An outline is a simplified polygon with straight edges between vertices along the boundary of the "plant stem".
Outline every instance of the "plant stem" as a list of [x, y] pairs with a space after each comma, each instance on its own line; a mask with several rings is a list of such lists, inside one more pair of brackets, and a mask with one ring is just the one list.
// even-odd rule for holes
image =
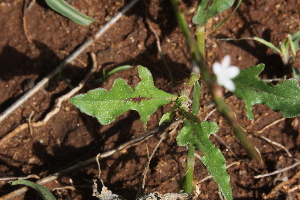
[[194, 85], [199, 79], [199, 74], [195, 73], [191, 73], [191, 75], [186, 84], [184, 88], [181, 93], [181, 96], [189, 97], [189, 96]]
[[199, 82], [197, 81], [196, 83], [195, 81], [194, 88], [193, 100], [192, 105], [192, 113], [197, 116], [198, 116], [200, 105], [200, 100], [201, 90], [201, 86]]
[[216, 104], [218, 112], [226, 119], [231, 127], [232, 127], [234, 135], [240, 140], [241, 144], [246, 150], [249, 156], [253, 158], [259, 162], [261, 162], [261, 157], [260, 155], [254, 147], [251, 141], [248, 140], [246, 134], [237, 121], [234, 114], [229, 108], [225, 102], [221, 92], [220, 88], [215, 88], [217, 89], [212, 90], [211, 89], [212, 93], [213, 100]]
[[[185, 189], [185, 193], [190, 193], [192, 192], [194, 187], [193, 183], [194, 169], [195, 161], [194, 154], [195, 146], [189, 145], [188, 146], [188, 153], [186, 170]], [[192, 113], [197, 116], [198, 116], [198, 110], [200, 106], [200, 99], [201, 87], [198, 81], [197, 80], [194, 84], [194, 90], [192, 106]], [[190, 79], [191, 81], [191, 78]]]
[[196, 34], [197, 38], [197, 42], [199, 51], [202, 56], [203, 61], [204, 60], [205, 50], [205, 28], [203, 27], [198, 27], [197, 30]]
[[195, 160], [194, 155], [195, 147], [191, 145], [188, 145], [188, 154], [187, 161], [185, 183], [185, 193], [192, 193], [194, 187], [193, 186], [193, 180], [194, 170]]

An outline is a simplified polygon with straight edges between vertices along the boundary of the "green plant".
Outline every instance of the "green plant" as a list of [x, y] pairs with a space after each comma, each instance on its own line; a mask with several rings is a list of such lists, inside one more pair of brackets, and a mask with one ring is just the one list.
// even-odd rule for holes
[[[190, 102], [189, 95], [193, 86], [198, 80], [197, 73], [192, 75], [185, 88], [179, 97], [162, 91], [154, 87], [152, 78], [150, 72], [145, 68], [139, 65], [139, 70], [141, 81], [133, 90], [123, 79], [117, 79], [109, 92], [101, 88], [90, 91], [86, 94], [77, 95], [71, 99], [71, 103], [78, 107], [81, 111], [97, 118], [101, 124], [108, 124], [115, 120], [114, 118], [130, 109], [138, 111], [145, 126], [151, 114], [160, 106], [173, 102], [175, 102], [174, 106], [171, 111], [165, 114], [160, 123], [171, 120], [176, 109], [184, 120], [184, 125], [177, 138], [178, 145], [189, 145], [197, 147], [203, 154], [202, 161], [207, 167], [214, 179], [220, 186], [226, 199], [231, 199], [229, 181], [229, 177], [226, 172], [225, 165], [225, 159], [222, 154], [209, 140], [209, 135], [219, 130], [217, 126], [214, 122], [200, 122], [196, 114], [189, 112], [188, 102]], [[297, 100], [300, 96], [300, 90], [297, 84], [294, 80], [288, 80], [275, 86], [259, 80], [257, 76], [263, 69], [263, 65], [257, 66], [248, 68], [244, 70], [233, 80], [236, 85], [236, 89], [234, 92], [238, 97], [244, 99], [249, 118], [253, 117], [252, 116], [251, 108], [254, 103], [264, 103], [274, 110], [282, 112], [284, 116], [291, 117], [300, 114], [300, 106]], [[295, 104], [297, 109], [288, 105]], [[187, 184], [192, 183], [188, 180]]]

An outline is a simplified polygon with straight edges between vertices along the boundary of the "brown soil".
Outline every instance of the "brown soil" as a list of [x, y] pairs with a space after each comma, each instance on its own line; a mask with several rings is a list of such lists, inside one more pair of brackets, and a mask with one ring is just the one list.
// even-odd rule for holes
[[[1, 112], [23, 95], [27, 90], [53, 70], [62, 60], [87, 39], [91, 37], [103, 24], [117, 13], [128, 1], [117, 1], [81, 0], [70, 2], [76, 7], [99, 21], [87, 27], [80, 26], [61, 16], [48, 8], [44, 1], [38, 0], [31, 8], [27, 8], [29, 1], [15, 0], [2, 0], [0, 4], [0, 36], [0, 57], [1, 71], [0, 76]], [[97, 120], [80, 112], [70, 102], [65, 102], [60, 111], [46, 125], [36, 128], [23, 130], [0, 146], [0, 177], [24, 177], [31, 174], [36, 174], [41, 178], [104, 152], [144, 133], [138, 113], [131, 111], [119, 117], [117, 121], [107, 126], [100, 125]], [[77, 85], [92, 65], [89, 53], [95, 52], [98, 64], [106, 71], [125, 64], [146, 66], [152, 73], [157, 87], [166, 91], [169, 90], [169, 76], [158, 50], [153, 29], [160, 35], [162, 52], [171, 71], [174, 81], [174, 93], [178, 94], [190, 71], [186, 46], [169, 1], [152, 0], [139, 2], [127, 15], [123, 17], [75, 61], [64, 69], [63, 76], [73, 85]], [[227, 101], [236, 114], [239, 122], [247, 131], [249, 139], [253, 142], [262, 155], [263, 164], [258, 163], [250, 158], [233, 135], [225, 120], [215, 112], [209, 119], [221, 126], [218, 134], [225, 142], [227, 147], [215, 138], [210, 138], [223, 153], [228, 163], [238, 162], [228, 169], [231, 181], [234, 199], [262, 199], [263, 194], [267, 194], [279, 184], [293, 177], [299, 171], [300, 165], [281, 174], [255, 180], [254, 176], [274, 171], [291, 165], [300, 159], [299, 117], [282, 120], [260, 133], [261, 129], [280, 118], [280, 114], [274, 112], [262, 105], [256, 105], [253, 109], [255, 117], [254, 122], [246, 118], [243, 102], [231, 96]], [[299, 0], [248, 1], [244, 0], [241, 6], [230, 20], [207, 38], [207, 52], [206, 56], [208, 65], [220, 60], [227, 54], [231, 54], [233, 64], [243, 69], [258, 63], [266, 63], [266, 69], [261, 77], [281, 77], [289, 71], [282, 63], [279, 55], [259, 43], [248, 41], [225, 42], [216, 39], [232, 37], [237, 38], [255, 36], [262, 37], [276, 45], [285, 39], [287, 33], [295, 33], [300, 29]], [[140, 184], [140, 178], [148, 158], [160, 138], [158, 134], [136, 146], [101, 161], [102, 178], [107, 187], [115, 193], [134, 200]], [[162, 193], [179, 191], [178, 181], [185, 175], [186, 148], [176, 146], [176, 133], [163, 140], [151, 162], [147, 175], [145, 194], [156, 191]], [[23, 123], [28, 123], [29, 117], [34, 122], [41, 120], [53, 109], [57, 98], [69, 91], [67, 85], [56, 76], [47, 86], [39, 91], [0, 124], [0, 135], [2, 139]], [[45, 185], [50, 189], [74, 185], [73, 189], [61, 189], [53, 192], [58, 199], [95, 199], [92, 195], [92, 180], [99, 173], [95, 162]], [[195, 199], [219, 199], [217, 185], [211, 180], [200, 183], [208, 174], [204, 166], [197, 159], [195, 171], [195, 177], [200, 193], [195, 193]], [[115, 79], [121, 77], [133, 86], [139, 81], [136, 67], [113, 75], [103, 85], [93, 83], [103, 75], [101, 69], [95, 73], [80, 93], [99, 87], [110, 88]], [[272, 199], [300, 199], [299, 178], [277, 190]], [[169, 106], [160, 109], [153, 115], [148, 123], [148, 130], [155, 128], [162, 114], [168, 110]], [[19, 187], [12, 186], [6, 181], [0, 181], [0, 195], [3, 196]], [[196, 1], [185, 1], [190, 13], [187, 17], [190, 22], [195, 12]], [[226, 17], [231, 9], [211, 19], [208, 26], [213, 26]], [[281, 148], [258, 137], [263, 136], [286, 147], [291, 152], [292, 158]], [[35, 192], [30, 191], [24, 194], [13, 199], [39, 199]], [[205, 88], [202, 93], [202, 105], [211, 100]], [[211, 110], [204, 107], [200, 116], [204, 116]], [[300, 70], [298, 58], [292, 65]]]

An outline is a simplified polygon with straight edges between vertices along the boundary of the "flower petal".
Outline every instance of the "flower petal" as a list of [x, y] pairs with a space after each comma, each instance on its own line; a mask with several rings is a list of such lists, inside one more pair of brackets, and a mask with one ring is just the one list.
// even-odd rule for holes
[[215, 75], [218, 75], [222, 73], [222, 68], [220, 63], [219, 62], [215, 62], [213, 65], [213, 71]]
[[223, 86], [226, 81], [226, 77], [222, 76], [217, 76], [217, 82], [218, 84]]
[[231, 59], [230, 55], [226, 55], [223, 59], [221, 64], [223, 69], [225, 69], [229, 67], [230, 65]]
[[230, 66], [227, 70], [228, 79], [229, 78], [231, 79], [234, 78], [238, 75], [240, 71], [238, 67], [234, 66]]
[[224, 87], [230, 91], [234, 91], [235, 90], [235, 86], [232, 80], [231, 79], [227, 79], [223, 84]]

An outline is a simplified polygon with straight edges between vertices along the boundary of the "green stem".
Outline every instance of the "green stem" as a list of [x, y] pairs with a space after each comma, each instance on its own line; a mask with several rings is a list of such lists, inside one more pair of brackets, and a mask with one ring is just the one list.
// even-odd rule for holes
[[184, 88], [181, 93], [181, 96], [189, 97], [189, 96], [194, 85], [199, 79], [199, 74], [193, 73], [191, 73], [191, 75], [186, 84]]
[[218, 88], [213, 90], [212, 91], [212, 96], [215, 103], [216, 103], [218, 112], [226, 119], [231, 127], [232, 127], [234, 135], [240, 140], [241, 144], [246, 150], [248, 152], [249, 156], [255, 159], [260, 162], [261, 162], [261, 157], [257, 151], [254, 147], [251, 141], [248, 140], [246, 135], [244, 131], [238, 123], [234, 114], [229, 108], [225, 102], [223, 97], [224, 96], [220, 95], [221, 90]]
[[189, 106], [189, 96], [194, 85], [199, 79], [199, 74], [193, 73], [191, 73], [191, 75], [184, 88], [181, 92], [181, 98], [183, 98], [183, 101], [181, 101], [181, 107], [185, 108], [184, 109], [184, 110], [188, 110]]
[[194, 155], [195, 147], [191, 145], [188, 145], [188, 154], [187, 161], [186, 172], [185, 189], [185, 193], [192, 193], [194, 187], [193, 184], [194, 168], [195, 162]]
[[192, 56], [191, 63], [192, 61], [192, 65], [196, 65], [200, 68], [202, 77], [205, 80], [209, 80], [210, 75], [207, 69], [203, 58], [203, 54], [199, 51], [197, 43], [192, 34], [189, 28], [184, 15], [183, 12], [183, 11], [185, 8], [181, 6], [178, 9], [177, 0], [171, 0], [171, 2], [175, 11], [177, 19], [178, 22], [186, 39], [187, 47], [189, 48], [189, 52], [190, 52]]
[[192, 105], [192, 113], [197, 116], [198, 116], [200, 105], [201, 88], [200, 83], [198, 81], [196, 83], [195, 81], [194, 88], [193, 100]]
[[[194, 169], [195, 160], [194, 155], [195, 146], [189, 145], [188, 146], [188, 153], [186, 170], [185, 189], [185, 193], [190, 193], [193, 191], [194, 187], [193, 183]], [[198, 110], [200, 106], [200, 99], [201, 87], [198, 81], [194, 83], [194, 90], [192, 106], [192, 113], [196, 116], [198, 116]]]
[[197, 35], [197, 41], [198, 47], [200, 54], [204, 57], [202, 58], [204, 61], [205, 49], [205, 28], [203, 27], [199, 27], [197, 30], [196, 37]]

